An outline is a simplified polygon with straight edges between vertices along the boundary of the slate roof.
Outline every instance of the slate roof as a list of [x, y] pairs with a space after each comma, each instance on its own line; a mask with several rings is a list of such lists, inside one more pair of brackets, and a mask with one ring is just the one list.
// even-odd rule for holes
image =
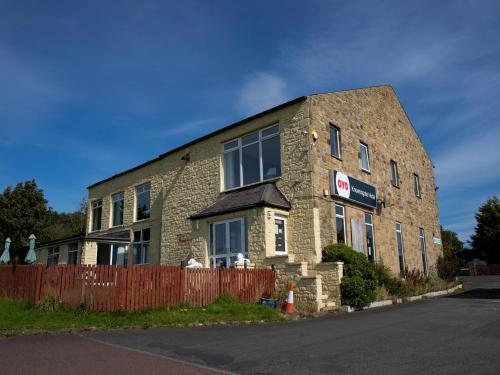
[[192, 220], [234, 212], [257, 207], [270, 207], [279, 208], [288, 211], [291, 209], [291, 204], [276, 186], [274, 183], [264, 183], [220, 194], [214, 204], [191, 216]]

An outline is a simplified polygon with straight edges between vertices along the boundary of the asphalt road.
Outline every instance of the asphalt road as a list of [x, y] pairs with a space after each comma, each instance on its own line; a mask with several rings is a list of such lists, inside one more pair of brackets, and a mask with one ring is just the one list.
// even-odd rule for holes
[[[61, 374], [66, 373], [129, 374], [198, 374], [211, 373], [208, 368], [192, 367], [188, 364], [171, 361], [175, 359], [240, 374], [500, 374], [500, 277], [469, 278], [466, 292], [454, 296], [342, 315], [328, 315], [321, 318], [284, 323], [231, 327], [171, 328], [136, 331], [112, 331], [87, 334], [83, 337], [73, 336], [23, 337], [0, 340], [0, 373], [5, 374]], [[18, 356], [4, 350], [11, 347], [18, 348]], [[51, 372], [40, 371], [49, 367]]]

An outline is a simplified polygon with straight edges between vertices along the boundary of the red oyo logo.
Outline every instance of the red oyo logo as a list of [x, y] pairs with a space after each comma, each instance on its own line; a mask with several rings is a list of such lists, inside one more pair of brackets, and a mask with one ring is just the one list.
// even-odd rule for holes
[[338, 195], [345, 198], [349, 198], [350, 194], [350, 187], [349, 180], [348, 176], [340, 172], [336, 172], [335, 182], [336, 186]]

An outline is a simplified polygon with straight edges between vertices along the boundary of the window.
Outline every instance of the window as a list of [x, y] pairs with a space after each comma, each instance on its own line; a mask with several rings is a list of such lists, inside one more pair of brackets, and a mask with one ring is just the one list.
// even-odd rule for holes
[[78, 252], [78, 244], [76, 243], [72, 243], [68, 245], [68, 253], [67, 264], [77, 264]]
[[397, 222], [396, 223], [396, 233], [397, 245], [399, 261], [401, 275], [404, 275], [405, 269], [404, 249], [403, 240], [402, 227], [401, 223]]
[[393, 186], [398, 187], [399, 185], [399, 180], [397, 164], [395, 161], [391, 160], [390, 162], [391, 172], [391, 181]]
[[360, 161], [360, 166], [363, 171], [370, 172], [369, 155], [368, 150], [368, 146], [360, 141], [359, 155]]
[[369, 259], [373, 262], [375, 261], [375, 254], [374, 235], [373, 216], [369, 213], [365, 213], [365, 229], [366, 233], [367, 249], [367, 254]]
[[345, 207], [341, 205], [336, 204], [335, 206], [336, 214], [336, 225], [337, 239], [337, 243], [346, 243], [345, 224]]
[[97, 200], [92, 202], [92, 231], [97, 231], [101, 229], [102, 208], [102, 200]]
[[148, 228], [137, 231], [134, 231], [133, 246], [133, 264], [144, 264], [148, 263], [148, 252], [150, 237], [150, 229]]
[[212, 268], [227, 268], [237, 260], [237, 256], [240, 252], [244, 257], [248, 257], [247, 242], [247, 228], [245, 218], [234, 219], [222, 221], [211, 224], [210, 229], [211, 241], [210, 260]]
[[59, 247], [49, 247], [48, 250], [47, 265], [57, 265], [59, 261]]
[[423, 271], [425, 275], [428, 275], [428, 264], [426, 250], [425, 233], [423, 228], [419, 228], [419, 239], [421, 251], [423, 266]]
[[285, 222], [285, 218], [275, 217], [275, 250], [277, 254], [285, 254], [286, 252], [286, 243]]
[[420, 197], [419, 198], [421, 197], [420, 189], [419, 178], [420, 177], [416, 174], [413, 175], [414, 181], [414, 189], [416, 197]]
[[224, 187], [226, 190], [250, 184], [275, 178], [281, 176], [280, 148], [279, 125], [275, 125], [255, 133], [250, 134], [235, 140], [223, 144], [224, 182]]
[[330, 126], [330, 137], [331, 155], [337, 158], [341, 158], [341, 132], [339, 128], [335, 126], [331, 125]]
[[97, 243], [97, 264], [102, 265], [116, 265], [121, 266], [126, 265], [126, 244], [120, 243]]
[[124, 194], [125, 193], [122, 192], [112, 195], [112, 226], [118, 226], [123, 224], [124, 201]]
[[136, 187], [136, 220], [142, 220], [146, 219], [150, 217], [150, 183], [147, 183]]

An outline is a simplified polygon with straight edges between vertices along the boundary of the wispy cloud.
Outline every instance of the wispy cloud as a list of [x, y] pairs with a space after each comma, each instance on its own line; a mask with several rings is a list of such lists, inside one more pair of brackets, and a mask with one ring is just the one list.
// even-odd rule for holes
[[209, 119], [203, 119], [190, 121], [179, 124], [172, 126], [156, 135], [156, 136], [165, 137], [191, 135], [196, 136], [201, 134], [206, 133], [216, 127], [219, 127], [224, 124], [220, 124], [220, 119], [214, 118]]
[[250, 114], [257, 113], [281, 103], [287, 99], [287, 94], [286, 90], [287, 86], [285, 81], [276, 75], [265, 72], [257, 72], [254, 76], [247, 80], [243, 85], [240, 92], [238, 100], [238, 108], [245, 114]]

